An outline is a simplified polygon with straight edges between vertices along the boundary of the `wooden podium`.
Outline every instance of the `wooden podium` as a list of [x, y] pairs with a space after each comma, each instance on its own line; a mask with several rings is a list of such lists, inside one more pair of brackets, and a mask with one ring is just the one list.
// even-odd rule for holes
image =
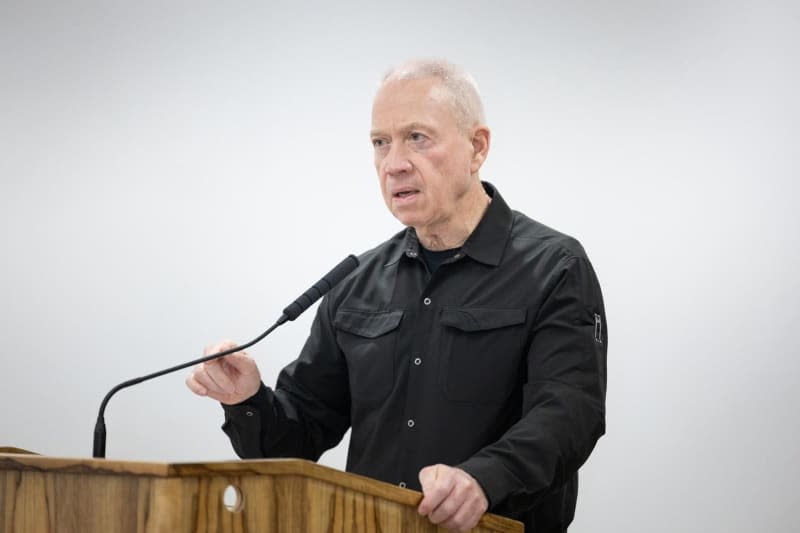
[[[301, 460], [263, 460], [176, 464], [44, 457], [9, 448], [0, 448], [0, 457], [0, 533], [178, 533], [247, 532], [270, 533], [333, 533], [444, 532], [417, 513], [416, 507], [421, 499], [420, 493]], [[487, 513], [473, 532], [523, 532], [522, 523]]]

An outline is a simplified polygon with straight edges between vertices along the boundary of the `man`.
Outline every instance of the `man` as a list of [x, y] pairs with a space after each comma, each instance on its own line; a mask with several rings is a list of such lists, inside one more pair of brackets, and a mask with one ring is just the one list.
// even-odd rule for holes
[[[224, 429], [240, 457], [300, 457], [316, 460], [352, 427], [346, 470], [423, 491], [419, 512], [443, 527], [462, 531], [473, 527], [487, 510], [522, 520], [530, 532], [565, 531], [573, 517], [577, 490], [577, 472], [604, 431], [607, 336], [601, 291], [592, 268], [579, 242], [511, 210], [494, 187], [479, 180], [479, 171], [489, 152], [490, 138], [476, 86], [468, 74], [444, 61], [410, 62], [390, 71], [379, 88], [373, 104], [371, 136], [382, 194], [389, 210], [408, 228], [360, 257], [361, 265], [323, 299], [300, 357], [281, 372], [275, 390], [264, 387], [253, 359], [241, 352], [196, 368], [186, 381], [190, 390], [222, 402], [225, 413]], [[208, 354], [236, 346], [228, 341], [206, 348]]]

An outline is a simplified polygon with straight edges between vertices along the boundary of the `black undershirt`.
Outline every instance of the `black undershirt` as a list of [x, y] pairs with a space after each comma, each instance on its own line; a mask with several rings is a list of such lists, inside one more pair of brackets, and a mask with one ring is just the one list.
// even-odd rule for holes
[[429, 250], [422, 246], [419, 247], [422, 254], [422, 257], [431, 274], [436, 271], [441, 264], [456, 255], [461, 248], [455, 248], [446, 250], [436, 251]]

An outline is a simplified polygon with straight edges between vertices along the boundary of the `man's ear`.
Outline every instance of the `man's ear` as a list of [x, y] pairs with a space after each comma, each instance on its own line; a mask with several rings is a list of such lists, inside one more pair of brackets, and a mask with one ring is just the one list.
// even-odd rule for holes
[[471, 142], [473, 149], [473, 154], [470, 166], [470, 170], [472, 174], [476, 174], [479, 170], [486, 159], [489, 151], [491, 134], [489, 128], [480, 124], [473, 131], [471, 138]]

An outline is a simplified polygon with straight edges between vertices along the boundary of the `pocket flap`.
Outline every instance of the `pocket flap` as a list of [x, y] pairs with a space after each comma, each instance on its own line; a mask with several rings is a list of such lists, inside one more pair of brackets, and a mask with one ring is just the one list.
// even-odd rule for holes
[[451, 326], [464, 331], [470, 332], [494, 329], [521, 324], [525, 322], [526, 314], [525, 309], [468, 308], [443, 308], [441, 314], [441, 320], [444, 325]]
[[333, 323], [335, 328], [366, 338], [375, 338], [385, 334], [397, 328], [401, 321], [404, 311], [400, 310], [376, 312], [370, 311], [350, 310], [340, 309], [336, 313]]

